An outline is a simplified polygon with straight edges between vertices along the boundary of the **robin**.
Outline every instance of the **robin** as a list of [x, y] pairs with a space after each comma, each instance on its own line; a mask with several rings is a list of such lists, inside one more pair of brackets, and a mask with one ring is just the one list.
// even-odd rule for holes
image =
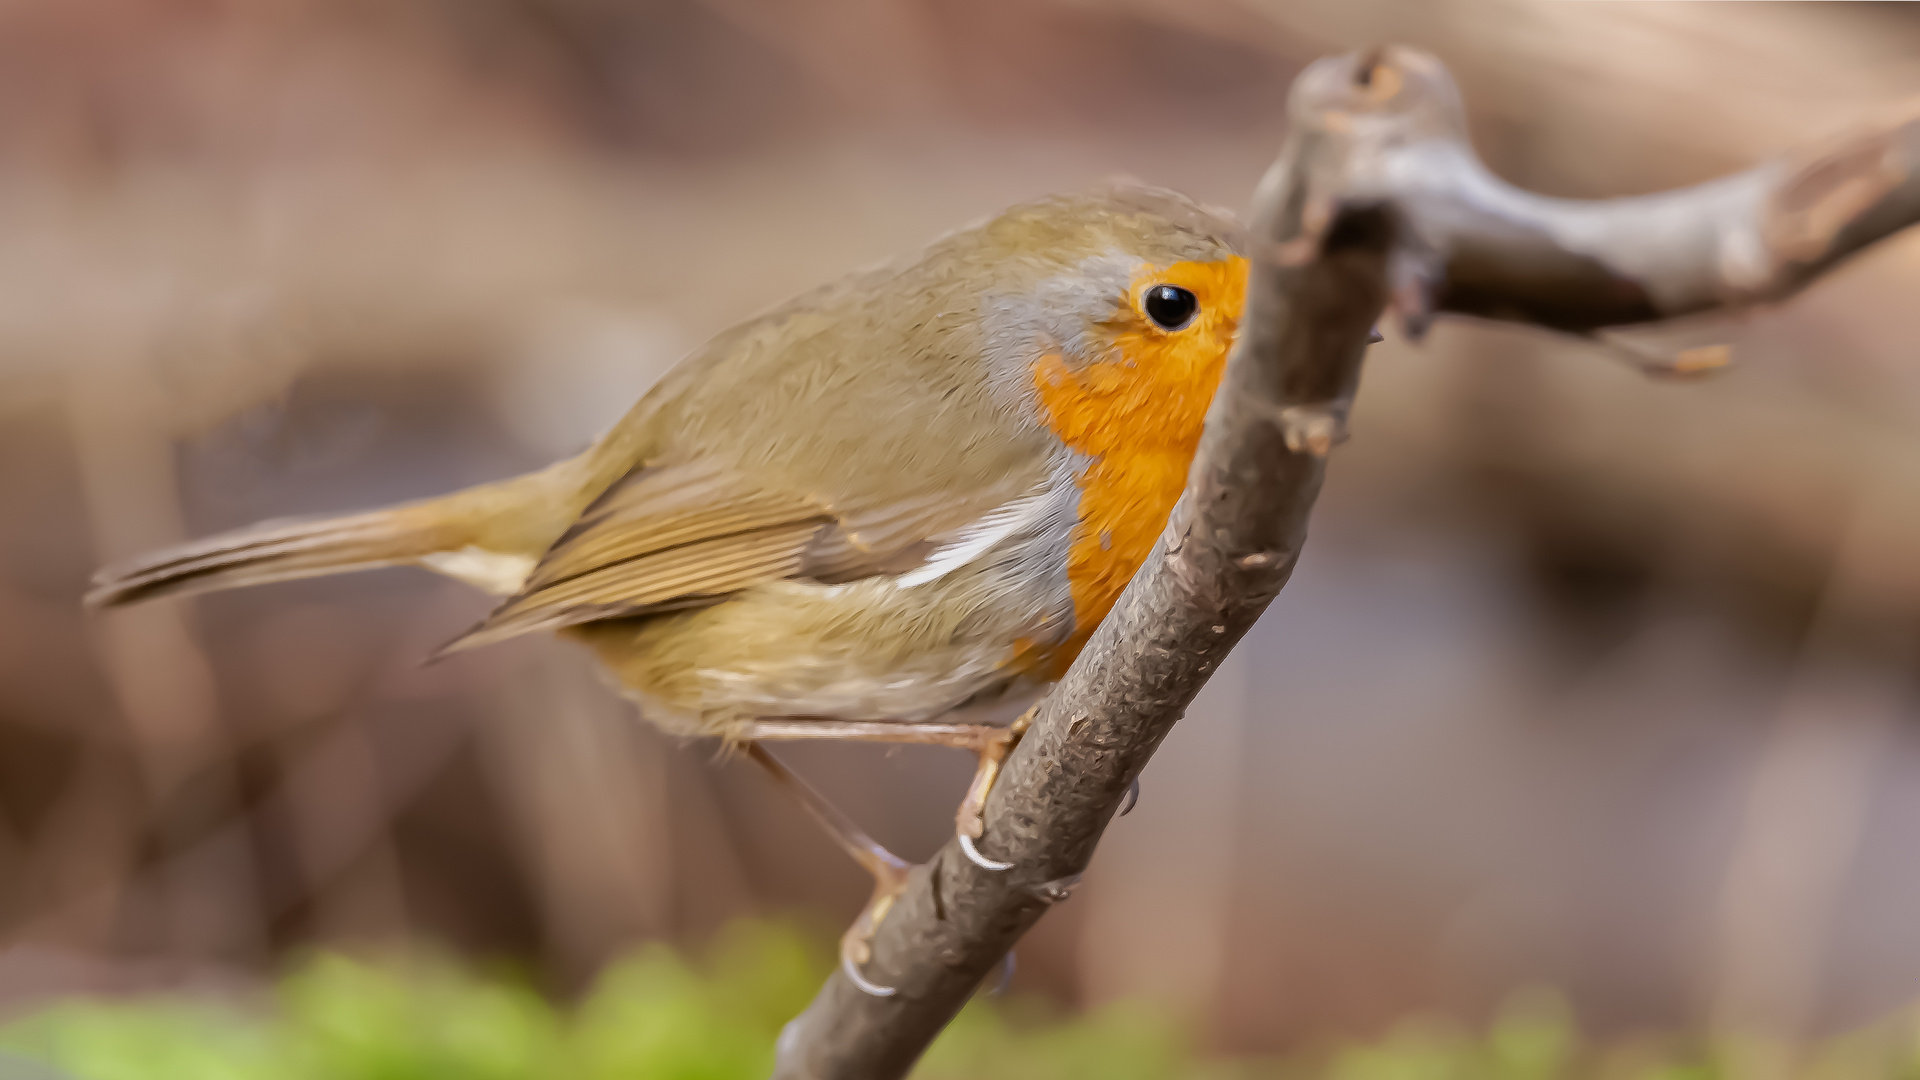
[[343, 517], [269, 521], [101, 570], [86, 601], [101, 606], [397, 564], [421, 565], [506, 598], [447, 650], [474, 648], [535, 631], [556, 631], [591, 648], [646, 719], [673, 735], [720, 738], [763, 765], [876, 878], [875, 896], [842, 941], [843, 968], [864, 991], [891, 994], [860, 975], [874, 931], [908, 870], [784, 767], [762, 744], [777, 739], [837, 739], [944, 744], [979, 754], [980, 765], [956, 818], [966, 855], [992, 871], [1009, 868], [980, 851], [984, 799], [1027, 718], [995, 724], [1061, 676], [1146, 558], [1182, 489], [1237, 326], [1248, 271], [1235, 222], [1172, 192], [1119, 183], [1024, 204], [937, 240], [913, 258], [842, 278], [721, 333], [677, 366], [587, 451], [537, 472], [435, 498]]

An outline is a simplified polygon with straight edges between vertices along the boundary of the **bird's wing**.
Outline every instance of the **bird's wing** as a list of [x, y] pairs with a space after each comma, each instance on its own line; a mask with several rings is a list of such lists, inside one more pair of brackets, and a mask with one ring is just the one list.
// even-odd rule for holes
[[[489, 644], [528, 632], [701, 606], [758, 583], [788, 578], [841, 582], [882, 573], [932, 573], [952, 561], [955, 549], [979, 545], [978, 535], [999, 530], [1008, 512], [991, 508], [984, 514], [968, 506], [978, 501], [931, 495], [865, 508], [837, 508], [817, 498], [766, 490], [716, 466], [695, 464], [638, 468], [602, 495], [537, 563], [521, 590], [442, 652]], [[992, 501], [1021, 506], [1018, 491]]]

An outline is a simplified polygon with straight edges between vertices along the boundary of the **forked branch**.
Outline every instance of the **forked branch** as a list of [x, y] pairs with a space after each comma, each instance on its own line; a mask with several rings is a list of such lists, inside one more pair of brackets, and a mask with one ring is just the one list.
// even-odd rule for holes
[[[996, 874], [970, 864], [951, 843], [919, 870], [878, 931], [867, 975], [900, 991], [887, 999], [862, 994], [837, 972], [782, 1036], [775, 1076], [783, 1080], [883, 1080], [902, 1076], [1028, 927], [1071, 892], [1124, 793], [1207, 679], [1285, 583], [1296, 561], [1329, 450], [1341, 439], [1371, 327], [1389, 304], [1417, 338], [1437, 311], [1501, 319], [1578, 332], [1784, 298], [1849, 254], [1920, 219], [1920, 118], [1866, 132], [1723, 180], [1656, 196], [1591, 202], [1542, 198], [1498, 181], [1470, 150], [1457, 88], [1441, 64], [1426, 53], [1395, 48], [1319, 61], [1300, 76], [1289, 98], [1291, 130], [1281, 154], [1256, 193], [1249, 245], [1252, 264], [1242, 325], [1185, 491], [1154, 551], [1063, 681], [1049, 694], [990, 797], [982, 848], [1015, 868]], [[1698, 363], [1683, 356], [1669, 367], [1679, 373]]]

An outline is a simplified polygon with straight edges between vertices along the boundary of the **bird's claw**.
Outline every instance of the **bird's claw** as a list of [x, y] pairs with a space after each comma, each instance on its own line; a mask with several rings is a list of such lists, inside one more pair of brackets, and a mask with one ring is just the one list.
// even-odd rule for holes
[[965, 857], [977, 867], [992, 872], [1003, 872], [1012, 868], [1014, 864], [988, 858], [979, 851], [976, 841], [985, 833], [984, 812], [988, 796], [1008, 756], [1021, 739], [1038, 711], [1037, 705], [1017, 719], [995, 738], [981, 748], [979, 766], [956, 816], [956, 836]]
[[859, 969], [872, 958], [872, 942], [879, 926], [906, 884], [906, 867], [902, 865], [887, 865], [876, 872], [875, 894], [860, 915], [842, 937], [840, 944], [840, 964], [843, 975], [860, 991], [871, 996], [885, 998], [897, 994], [896, 988], [876, 983], [866, 978]]
[[973, 837], [961, 831], [957, 836], [960, 848], [967, 859], [976, 866], [990, 872], [1005, 872], [1014, 866], [1013, 862], [990, 859], [980, 852]]
[[860, 970], [860, 964], [852, 954], [852, 950], [843, 945], [840, 958], [841, 972], [855, 988], [868, 995], [881, 998], [891, 997], [898, 993], [897, 988], [877, 984], [865, 978]]

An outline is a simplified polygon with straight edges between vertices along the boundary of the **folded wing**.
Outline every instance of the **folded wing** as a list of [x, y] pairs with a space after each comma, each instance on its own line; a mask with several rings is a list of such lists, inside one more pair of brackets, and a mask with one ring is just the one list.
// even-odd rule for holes
[[1008, 493], [980, 492], [975, 499], [930, 497], [850, 510], [829, 506], [819, 499], [766, 490], [720, 468], [692, 464], [639, 468], [607, 490], [538, 562], [521, 590], [442, 652], [468, 649], [528, 633], [608, 619], [642, 616], [716, 603], [738, 591], [764, 582], [793, 578], [839, 582], [885, 573], [910, 573], [952, 561], [952, 537], [968, 548], [983, 523], [998, 523], [993, 509]]

